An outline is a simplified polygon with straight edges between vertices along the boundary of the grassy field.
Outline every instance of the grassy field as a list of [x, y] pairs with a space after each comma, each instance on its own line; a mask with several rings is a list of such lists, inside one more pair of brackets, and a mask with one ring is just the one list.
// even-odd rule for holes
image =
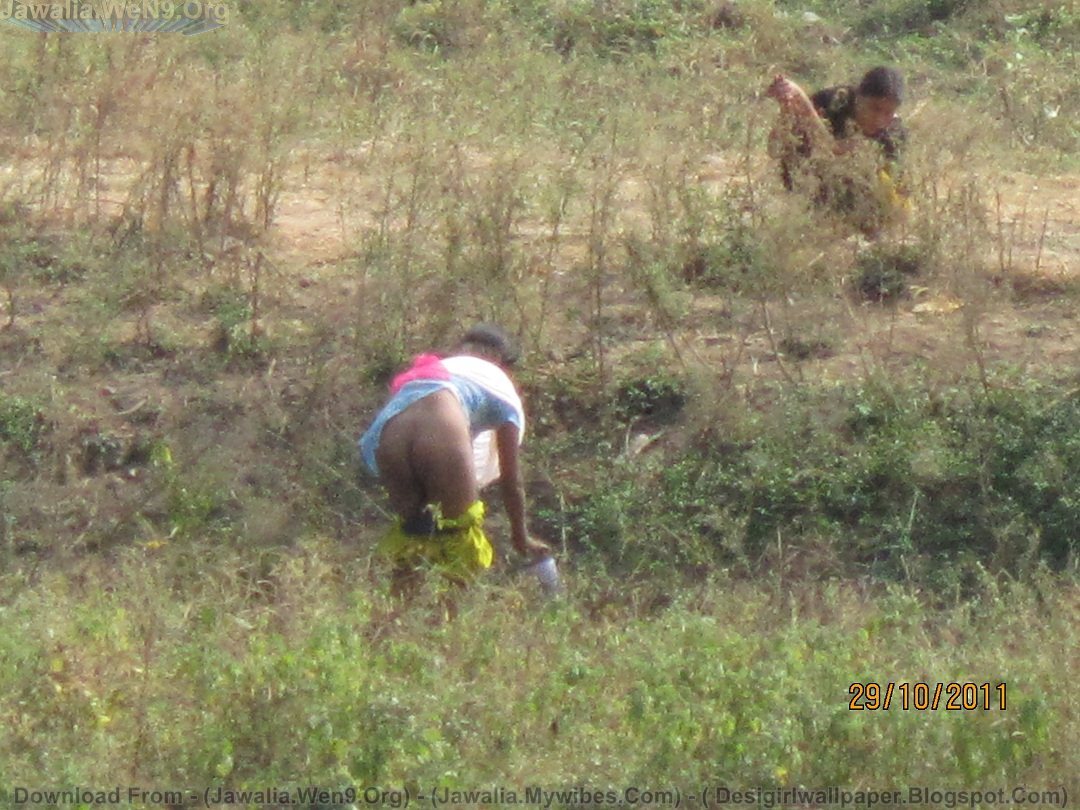
[[[95, 806], [93, 795], [66, 800], [44, 790], [159, 791], [128, 803], [164, 806], [362, 806], [445, 790], [447, 804], [493, 806], [517, 798], [551, 806], [623, 801], [699, 805], [728, 787], [756, 806], [826, 806], [768, 790], [897, 791], [914, 806], [1060, 805], [1080, 789], [1078, 545], [1080, 534], [1080, 127], [1080, 9], [1050, 0], [803, 2], [740, 0], [233, 2], [225, 27], [200, 35], [48, 35], [3, 26], [0, 106], [0, 798], [24, 806]], [[355, 441], [379, 406], [389, 376], [415, 352], [444, 345], [477, 319], [499, 321], [520, 338], [526, 355], [518, 375], [530, 420], [525, 457], [531, 528], [558, 548], [568, 592], [550, 604], [507, 558], [443, 620], [437, 582], [401, 616], [388, 603], [386, 565], [371, 552], [389, 516], [381, 489], [359, 469]], [[778, 70], [813, 88], [850, 81], [883, 62], [907, 77], [905, 177], [914, 207], [875, 240], [782, 187], [765, 145], [777, 111], [762, 91]], [[505, 548], [505, 519], [493, 497], [492, 537]], [[944, 685], [937, 710], [914, 684]], [[913, 787], [953, 792], [916, 801]]]

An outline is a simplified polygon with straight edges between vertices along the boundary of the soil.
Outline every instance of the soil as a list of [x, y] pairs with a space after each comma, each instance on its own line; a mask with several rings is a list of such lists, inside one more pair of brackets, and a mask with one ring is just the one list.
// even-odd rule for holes
[[[717, 313], [732, 314], [727, 300], [706, 290], [695, 290], [690, 313], [672, 337], [692, 356], [712, 365], [734, 366], [737, 377], [789, 375], [832, 380], [862, 372], [873, 359], [888, 366], [915, 358], [939, 367], [1006, 364], [1025, 374], [1045, 375], [1046, 369], [1067, 370], [1080, 366], [1080, 333], [1076, 319], [1080, 298], [1080, 175], [1038, 176], [1013, 171], [986, 181], [995, 191], [983, 191], [994, 207], [984, 213], [995, 234], [984, 285], [956, 285], [946, 272], [912, 283], [910, 295], [890, 306], [857, 300], [846, 288], [802, 300], [792, 296], [771, 306], [774, 330], [771, 336], [758, 309], [718, 318]], [[357, 235], [374, 221], [372, 214], [378, 204], [378, 188], [354, 182], [363, 154], [350, 156], [310, 157], [295, 171], [278, 205], [273, 243], [281, 266], [295, 269], [299, 302], [312, 292], [325, 304], [328, 289], [344, 300], [354, 291], [354, 284], [337, 272], [341, 262], [356, 254]], [[557, 276], [567, 272], [586, 255], [585, 230], [570, 223], [563, 230], [559, 257], [566, 268], [553, 268]], [[738, 170], [719, 154], [703, 163], [698, 180], [720, 195]], [[639, 225], [647, 221], [641, 184], [632, 178], [624, 180], [621, 195], [623, 221]], [[829, 322], [831, 333], [823, 351], [785, 355], [783, 341], [819, 346], [815, 325]], [[648, 318], [632, 318], [625, 337], [645, 341], [658, 339]], [[612, 312], [619, 313], [622, 295], [613, 291]], [[859, 250], [858, 237], [850, 237], [852, 250]], [[526, 226], [520, 239], [532, 236]]]

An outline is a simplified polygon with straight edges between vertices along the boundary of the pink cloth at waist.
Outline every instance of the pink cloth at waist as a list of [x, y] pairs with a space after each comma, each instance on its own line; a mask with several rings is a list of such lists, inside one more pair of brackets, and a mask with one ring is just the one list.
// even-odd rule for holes
[[413, 358], [412, 366], [394, 377], [390, 385], [390, 393], [397, 393], [405, 384], [419, 380], [450, 380], [451, 376], [442, 363], [441, 358], [437, 355], [431, 353], [418, 355]]

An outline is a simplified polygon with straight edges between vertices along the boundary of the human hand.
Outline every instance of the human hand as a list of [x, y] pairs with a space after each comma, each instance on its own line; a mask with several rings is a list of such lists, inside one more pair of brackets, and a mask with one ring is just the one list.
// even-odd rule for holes
[[789, 106], [797, 101], [803, 93], [800, 87], [782, 74], [776, 74], [773, 80], [766, 90], [766, 95], [776, 100], [783, 106]]
[[532, 537], [527, 537], [523, 545], [517, 547], [518, 552], [520, 553], [531, 561], [537, 561], [552, 555], [552, 550], [548, 543]]
[[817, 118], [817, 113], [808, 95], [799, 85], [782, 74], [777, 74], [766, 90], [766, 95], [776, 100], [779, 104], [782, 110], [799, 117], [803, 116]]
[[776, 74], [772, 82], [766, 90], [766, 95], [776, 100], [780, 107], [782, 118], [789, 122], [785, 126], [792, 126], [799, 135], [813, 139], [829, 134], [824, 121], [805, 92], [799, 85], [782, 74]]

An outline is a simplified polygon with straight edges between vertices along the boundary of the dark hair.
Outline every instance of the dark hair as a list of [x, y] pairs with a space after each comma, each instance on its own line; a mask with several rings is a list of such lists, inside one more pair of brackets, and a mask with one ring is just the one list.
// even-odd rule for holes
[[509, 367], [513, 366], [519, 359], [519, 351], [511, 337], [501, 328], [492, 324], [480, 323], [469, 329], [464, 335], [461, 342], [464, 345], [471, 344], [487, 351], [498, 357], [502, 365]]
[[878, 66], [868, 71], [863, 77], [857, 89], [857, 94], [868, 97], [893, 99], [898, 102], [902, 102], [904, 93], [904, 81], [898, 70], [882, 66]]

